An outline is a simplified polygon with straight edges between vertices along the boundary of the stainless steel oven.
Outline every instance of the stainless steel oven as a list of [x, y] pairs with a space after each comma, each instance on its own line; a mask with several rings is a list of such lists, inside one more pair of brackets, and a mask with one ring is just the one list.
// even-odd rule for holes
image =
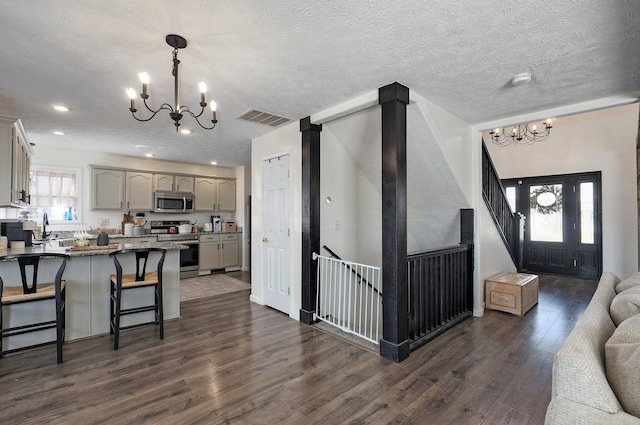
[[180, 250], [180, 278], [182, 279], [199, 276], [199, 238], [197, 234], [188, 233], [182, 234], [175, 234], [169, 233], [171, 229], [182, 224], [188, 224], [188, 221], [151, 221], [151, 233], [158, 235], [158, 242], [170, 242], [186, 246], [189, 248]]

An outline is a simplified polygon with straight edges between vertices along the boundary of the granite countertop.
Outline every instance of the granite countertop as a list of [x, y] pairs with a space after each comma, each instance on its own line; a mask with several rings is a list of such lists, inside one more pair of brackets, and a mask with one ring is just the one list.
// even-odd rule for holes
[[[2, 256], [25, 253], [40, 253], [44, 252], [59, 253], [64, 253], [74, 257], [101, 255], [107, 255], [114, 251], [121, 249], [154, 247], [163, 248], [167, 250], [179, 250], [186, 249], [189, 247], [173, 242], [155, 242], [157, 243], [145, 244], [137, 244], [133, 243], [121, 244], [113, 244], [100, 249], [93, 247], [90, 249], [82, 250], [70, 249], [73, 247], [56, 247], [44, 246], [28, 247], [21, 249], [16, 249], [0, 250], [0, 261], [3, 261]], [[113, 245], [117, 245], [117, 247], [113, 247]]]

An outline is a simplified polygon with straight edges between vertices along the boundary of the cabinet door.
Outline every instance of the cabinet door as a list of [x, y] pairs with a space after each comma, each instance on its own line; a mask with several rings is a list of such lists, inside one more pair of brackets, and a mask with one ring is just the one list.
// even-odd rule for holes
[[199, 258], [200, 270], [208, 270], [217, 269], [221, 267], [220, 258], [220, 242], [201, 242], [199, 246]]
[[216, 179], [200, 178], [195, 178], [195, 211], [214, 211], [214, 207], [216, 190]]
[[22, 157], [23, 165], [23, 172], [22, 176], [23, 181], [24, 199], [23, 199], [26, 204], [31, 204], [30, 191], [30, 184], [31, 180], [30, 175], [30, 155], [26, 148], [23, 145], [23, 159]]
[[29, 179], [30, 158], [29, 151], [26, 144], [27, 142], [21, 132], [14, 127], [13, 132], [13, 167], [11, 173], [11, 202], [18, 205], [27, 205], [29, 202]]
[[173, 175], [159, 174], [154, 174], [154, 190], [173, 191], [174, 177]]
[[194, 193], [194, 178], [187, 176], [175, 176], [175, 183], [176, 191], [181, 192], [187, 192]]
[[123, 208], [124, 194], [124, 184], [125, 172], [118, 170], [98, 169], [94, 168], [92, 174], [93, 181], [92, 188], [92, 209], [115, 209], [119, 210]]
[[23, 181], [24, 168], [23, 157], [23, 144], [21, 135], [14, 129], [13, 133], [12, 162], [11, 185], [11, 202], [17, 204], [21, 204], [21, 193]]
[[236, 182], [229, 180], [218, 180], [218, 190], [217, 209], [225, 211], [235, 211], [236, 207]]
[[153, 175], [149, 173], [126, 172], [126, 209], [150, 211], [153, 210]]
[[235, 266], [239, 264], [238, 251], [238, 240], [223, 241], [221, 244], [222, 246], [222, 267]]

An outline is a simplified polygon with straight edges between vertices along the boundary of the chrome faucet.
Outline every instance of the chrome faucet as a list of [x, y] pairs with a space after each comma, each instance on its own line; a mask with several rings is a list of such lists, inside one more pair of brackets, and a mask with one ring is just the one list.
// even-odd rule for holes
[[47, 233], [46, 230], [46, 226], [49, 225], [48, 218], [48, 216], [46, 212], [44, 212], [43, 215], [42, 233], [41, 238], [42, 240], [46, 240], [48, 237], [50, 233], [51, 232]]

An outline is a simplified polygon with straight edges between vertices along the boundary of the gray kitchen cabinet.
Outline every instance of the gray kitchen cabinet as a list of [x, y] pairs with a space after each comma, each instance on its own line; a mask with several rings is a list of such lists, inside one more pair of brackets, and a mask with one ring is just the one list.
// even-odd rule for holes
[[195, 211], [215, 211], [216, 193], [216, 180], [211, 178], [205, 178], [195, 177]]
[[165, 191], [173, 191], [174, 181], [175, 176], [171, 175], [163, 174], [154, 174], [154, 190]]
[[148, 211], [153, 210], [153, 174], [149, 173], [94, 167], [92, 170], [92, 178], [91, 209], [97, 209]]
[[125, 172], [121, 170], [110, 169], [92, 168], [92, 175], [91, 209], [113, 209], [120, 210], [124, 208], [124, 200]]
[[205, 178], [195, 177], [195, 211], [235, 211], [236, 191], [236, 181], [232, 180], [211, 178]]
[[224, 234], [224, 233], [220, 235], [221, 247], [221, 266], [224, 267], [236, 266], [240, 265], [239, 258], [239, 235], [236, 233]]
[[217, 205], [219, 211], [235, 211], [236, 207], [236, 180], [217, 180]]
[[181, 175], [158, 174], [154, 174], [154, 190], [168, 191], [187, 192], [194, 193], [194, 177]]
[[221, 254], [220, 234], [207, 234], [205, 235], [200, 235], [199, 252], [199, 264], [200, 270], [212, 270], [221, 268]]
[[176, 190], [178, 192], [185, 192], [194, 193], [194, 177], [177, 175], [174, 178]]
[[126, 171], [125, 183], [126, 203], [124, 208], [128, 210], [141, 211], [149, 211], [153, 210], [153, 176], [151, 173], [133, 172]]
[[29, 205], [30, 201], [29, 182], [30, 184], [30, 158], [33, 153], [32, 149], [20, 120], [0, 117], [0, 207], [20, 207]]

